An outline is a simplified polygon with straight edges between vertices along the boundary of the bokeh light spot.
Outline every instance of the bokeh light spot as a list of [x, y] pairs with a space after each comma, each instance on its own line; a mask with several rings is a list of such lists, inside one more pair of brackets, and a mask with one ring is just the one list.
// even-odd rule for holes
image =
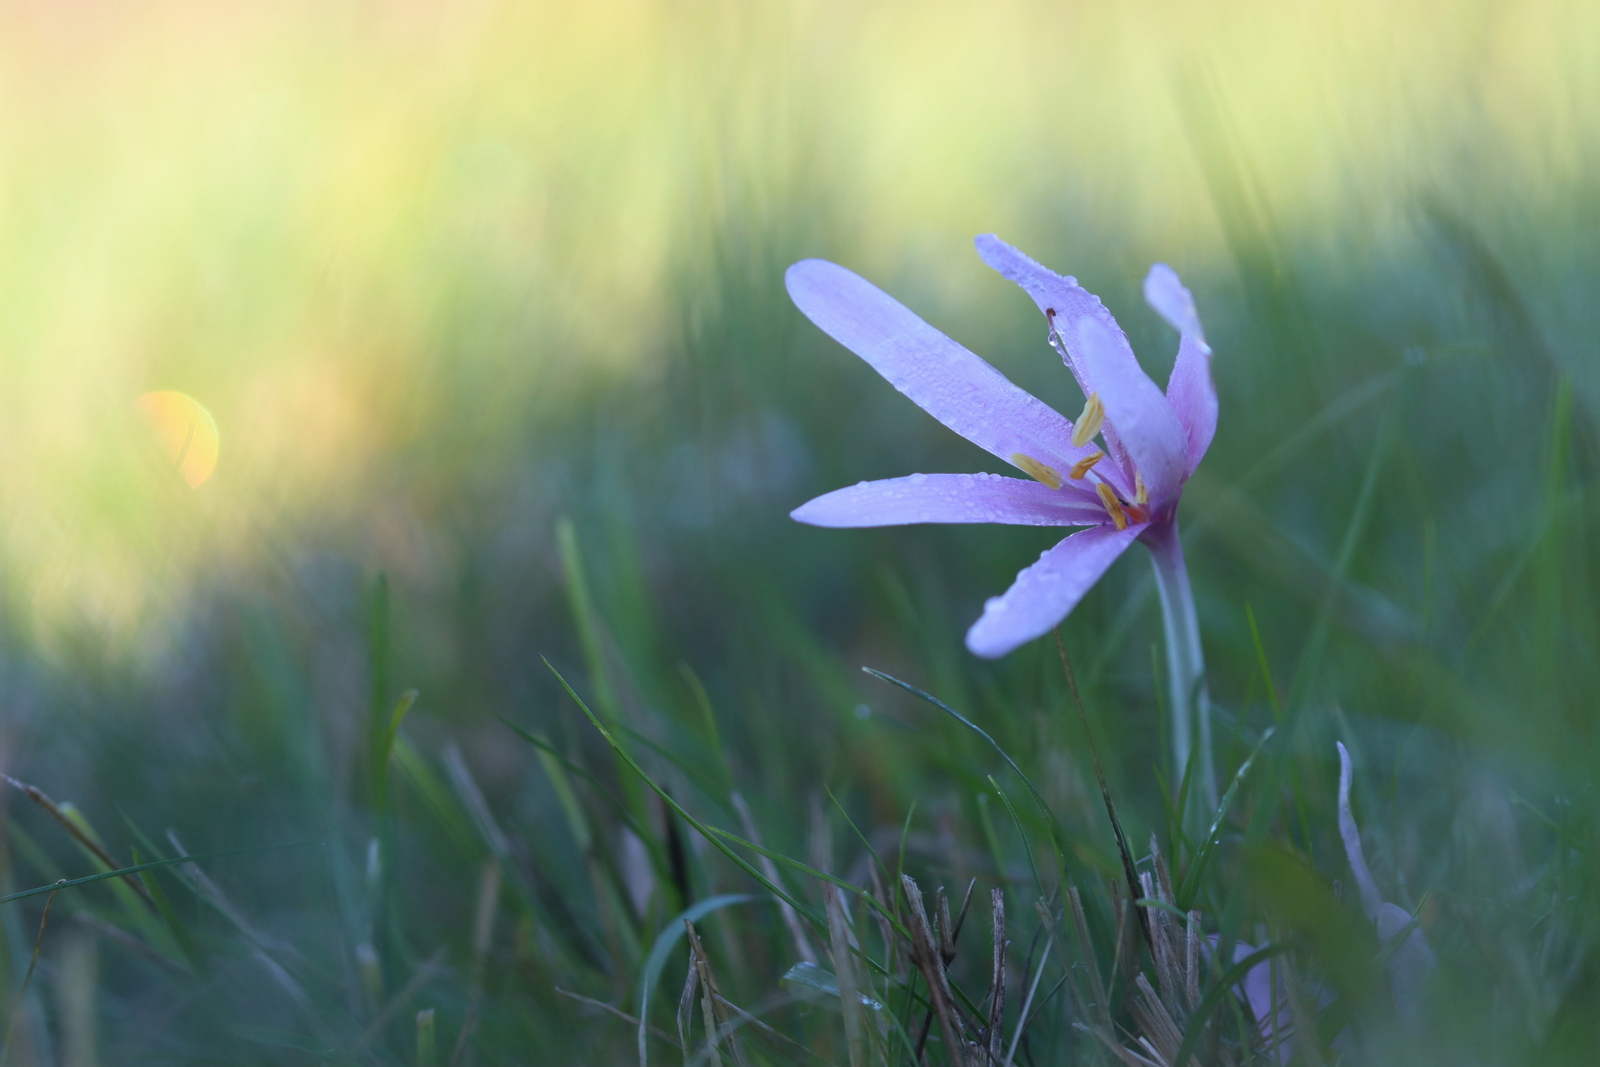
[[192, 397], [178, 391], [155, 391], [143, 395], [135, 403], [147, 421], [166, 457], [189, 486], [197, 487], [207, 480], [215, 469], [219, 450], [219, 436], [215, 421], [207, 409]]

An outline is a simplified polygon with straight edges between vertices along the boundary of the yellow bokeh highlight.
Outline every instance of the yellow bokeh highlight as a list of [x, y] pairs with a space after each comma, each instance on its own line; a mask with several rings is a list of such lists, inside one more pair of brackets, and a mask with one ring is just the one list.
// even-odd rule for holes
[[136, 401], [136, 406], [147, 420], [169, 462], [188, 485], [198, 487], [208, 479], [216, 468], [219, 452], [219, 435], [215, 421], [209, 411], [192, 397], [178, 391], [157, 391], [145, 394]]

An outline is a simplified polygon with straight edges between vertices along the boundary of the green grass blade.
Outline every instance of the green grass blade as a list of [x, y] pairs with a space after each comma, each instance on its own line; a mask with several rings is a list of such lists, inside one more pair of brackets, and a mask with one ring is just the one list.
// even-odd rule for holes
[[51, 884], [13, 893], [0, 897], [1, 904], [114, 878], [121, 878], [143, 872], [185, 863], [320, 844], [320, 841], [310, 840], [201, 853], [153, 861], [73, 879], [63, 879]]
[[1222, 976], [1205, 994], [1185, 1028], [1183, 1040], [1173, 1061], [1173, 1067], [1185, 1067], [1203, 1033], [1206, 1023], [1222, 1002], [1223, 998], [1233, 992], [1240, 981], [1259, 963], [1287, 951], [1286, 947], [1273, 945], [1263, 948], [1251, 954], [1227, 970]]
[[1197, 854], [1184, 875], [1176, 894], [1178, 908], [1185, 913], [1193, 906], [1193, 901], [1199, 890], [1201, 880], [1218, 843], [1222, 825], [1237, 796], [1243, 782], [1256, 758], [1274, 735], [1274, 728], [1269, 728], [1239, 768], [1220, 802], [1214, 818]]
[[[176, 913], [153, 871], [142, 871], [139, 876], [171, 934], [195, 972], [203, 975], [206, 969], [204, 956], [197, 941]], [[143, 856], [135, 846], [131, 851], [135, 864], [144, 863]]]
[[648, 1011], [651, 992], [672, 950], [685, 934], [684, 924], [695, 922], [720, 909], [739, 903], [773, 903], [768, 897], [746, 894], [723, 894], [700, 901], [681, 912], [663, 927], [646, 958], [639, 980], [638, 1045], [640, 1067], [647, 1067], [648, 1061], [646, 1044]]
[[1038, 790], [1016, 762], [989, 733], [937, 698], [910, 684], [870, 667], [862, 667], [864, 672], [897, 686], [940, 709], [983, 738], [1020, 778], [1040, 812], [1044, 816], [1063, 863], [1067, 863], [1064, 843], [1064, 833], [1053, 811]]

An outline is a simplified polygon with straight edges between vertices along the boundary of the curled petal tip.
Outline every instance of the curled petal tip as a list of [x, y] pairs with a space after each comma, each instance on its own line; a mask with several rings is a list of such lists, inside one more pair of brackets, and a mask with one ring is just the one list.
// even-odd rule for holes
[[1165, 263], [1156, 263], [1150, 269], [1144, 283], [1144, 293], [1147, 303], [1181, 334], [1194, 337], [1203, 341], [1203, 333], [1192, 295], [1182, 283], [1177, 273]]
[[1041, 281], [1076, 287], [1076, 279], [1057, 274], [1037, 262], [993, 233], [980, 235], [973, 240], [975, 247], [981, 259], [992, 269], [1029, 290], [1030, 294], [1038, 296], [1035, 290]]
[[982, 658], [995, 659], [1043, 635], [1063, 620], [1145, 526], [1132, 526], [1120, 531], [1102, 524], [1071, 535], [1041, 554], [1040, 559], [1019, 573], [1015, 582], [1005, 593], [986, 602], [983, 612], [968, 631], [966, 643], [969, 650]]
[[966, 646], [970, 652], [981, 658], [991, 660], [1000, 658], [1013, 650], [1015, 646], [995, 646], [980, 641], [974, 638], [973, 634], [969, 631], [966, 640]]
[[829, 261], [818, 258], [809, 258], [796, 261], [785, 270], [785, 286], [792, 299], [800, 300], [799, 292], [823, 277], [837, 274], [845, 269]]

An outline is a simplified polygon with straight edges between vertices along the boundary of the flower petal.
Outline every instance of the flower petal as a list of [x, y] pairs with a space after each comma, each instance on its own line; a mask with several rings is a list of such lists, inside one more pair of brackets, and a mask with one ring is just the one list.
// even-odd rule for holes
[[966, 641], [970, 651], [985, 658], [996, 658], [1049, 631], [1066, 617], [1098, 579], [1145, 528], [1146, 524], [1132, 525], [1120, 531], [1108, 523], [1072, 534], [1042, 554], [1038, 561], [1018, 574], [1016, 581], [1003, 595], [988, 600], [982, 615], [969, 630]]
[[[1132, 483], [1135, 470], [1142, 476], [1157, 514], [1174, 507], [1187, 469], [1188, 447], [1184, 428], [1156, 384], [1143, 372], [1122, 330], [1102, 303], [1071, 278], [1057, 275], [991, 234], [975, 239], [979, 254], [988, 265], [1023, 288], [1046, 314], [1068, 352], [1068, 363], [1084, 392], [1098, 392], [1105, 407], [1107, 446], [1123, 469], [1124, 481]], [[1125, 498], [1128, 485], [1118, 485]]]
[[988, 474], [916, 474], [906, 477], [861, 483], [819, 496], [791, 512], [792, 519], [824, 527], [862, 527], [925, 523], [993, 523], [1047, 526], [1089, 526], [1104, 523], [1107, 513], [1096, 497], [1086, 489], [1071, 485], [1056, 490], [1038, 482]]
[[1351, 759], [1342, 741], [1335, 741], [1340, 760], [1340, 774], [1338, 794], [1338, 819], [1340, 832], [1361, 900], [1363, 910], [1370, 921], [1377, 922], [1383, 902], [1366, 862], [1359, 833], [1350, 805], [1350, 793], [1352, 781]]
[[1412, 915], [1401, 906], [1385, 902], [1381, 906], [1377, 921], [1380, 945], [1387, 946], [1407, 928], [1412, 927], [1405, 940], [1392, 950], [1388, 966], [1391, 987], [1401, 1019], [1409, 1026], [1415, 1027], [1421, 1020], [1428, 980], [1436, 966], [1436, 958], [1420, 926], [1412, 926]]
[[[1342, 742], [1336, 742], [1340, 763], [1338, 798], [1338, 820], [1348, 859], [1361, 897], [1363, 910], [1377, 928], [1380, 945], [1386, 946], [1411, 925], [1412, 917], [1405, 909], [1382, 900], [1364, 857], [1359, 831], [1350, 806], [1352, 768], [1350, 756]], [[1388, 967], [1392, 989], [1402, 1020], [1413, 1028], [1419, 1022], [1426, 983], [1437, 961], [1419, 925], [1413, 929], [1401, 944], [1393, 948]]]
[[1145, 300], [1180, 333], [1180, 345], [1166, 392], [1167, 399], [1185, 430], [1188, 456], [1186, 476], [1193, 473], [1208, 449], [1216, 431], [1218, 412], [1217, 396], [1211, 372], [1212, 352], [1206, 341], [1192, 296], [1169, 266], [1158, 263], [1152, 267], [1144, 283]]
[[[1096, 319], [1086, 319], [1077, 324], [1077, 356], [1097, 382], [1106, 413], [1106, 424], [1113, 425], [1121, 447], [1148, 489], [1153, 514], [1167, 516], [1176, 505], [1187, 473], [1188, 449], [1184, 429], [1163, 394], [1133, 358], [1121, 330], [1109, 331]], [[1075, 342], [1064, 338], [1070, 353]]]
[[[1293, 1014], [1289, 1004], [1284, 973], [1270, 959], [1254, 964], [1238, 987], [1249, 1004], [1259, 1032], [1270, 1048], [1275, 1048], [1277, 1062], [1288, 1063], [1293, 1057]], [[1238, 964], [1256, 952], [1256, 948], [1244, 942], [1236, 942], [1233, 963]], [[1273, 1008], [1275, 1003], [1277, 1007], [1275, 1018]], [[1213, 943], [1219, 940], [1212, 934]]]
[[939, 332], [893, 298], [845, 268], [815, 258], [793, 264], [786, 273], [786, 285], [795, 304], [818, 327], [872, 365], [891, 384], [949, 428], [1010, 464], [1017, 453], [1064, 472], [1094, 448], [1074, 448], [1071, 444], [1072, 422], [1012, 383], [987, 362]]

